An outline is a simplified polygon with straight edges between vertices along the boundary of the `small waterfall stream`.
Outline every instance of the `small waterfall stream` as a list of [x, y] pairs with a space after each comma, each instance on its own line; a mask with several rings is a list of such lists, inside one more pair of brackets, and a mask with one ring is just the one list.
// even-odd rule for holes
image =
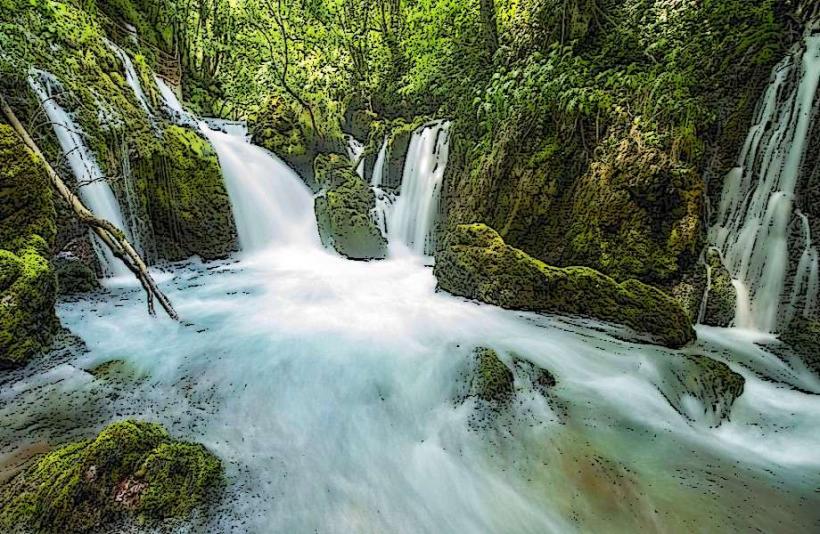
[[449, 152], [449, 122], [441, 120], [422, 126], [413, 133], [409, 146], [403, 173], [400, 192], [396, 201], [388, 213], [387, 222], [391, 244], [400, 243], [418, 255], [431, 254], [434, 244], [432, 240], [434, 226], [438, 212], [440, 191]]
[[365, 161], [361, 156], [363, 153], [365, 148], [364, 144], [357, 140], [351, 135], [347, 136], [347, 144], [346, 148], [349, 158], [354, 162], [360, 158], [359, 164], [357, 165], [356, 170], [357, 174], [365, 180]]
[[[808, 136], [815, 112], [820, 74], [820, 35], [809, 35], [774, 70], [771, 81], [760, 103], [755, 123], [750, 130], [736, 167], [726, 176], [716, 224], [710, 231], [710, 240], [722, 251], [728, 268], [735, 279], [738, 297], [735, 321], [737, 326], [768, 332], [778, 331], [797, 313], [805, 314], [816, 308], [818, 295], [818, 251], [811, 238], [807, 220], [795, 210], [795, 193], [802, 177], [801, 172], [809, 142]], [[797, 270], [790, 269], [790, 252], [802, 249]], [[802, 227], [803, 241], [790, 240], [795, 224]]]
[[124, 68], [126, 81], [133, 91], [139, 103], [149, 118], [153, 117], [152, 111], [142, 87], [139, 76], [134, 66], [132, 61], [126, 52], [120, 47], [111, 41], [106, 39], [106, 44], [115, 54], [120, 60]]
[[[29, 84], [39, 99], [42, 107], [48, 116], [65, 158], [77, 182], [79, 195], [85, 205], [97, 216], [107, 220], [126, 233], [134, 243], [128, 227], [124, 220], [121, 209], [109, 183], [99, 167], [92, 153], [85, 143], [81, 129], [72, 118], [57, 102], [56, 97], [60, 90], [59, 84], [52, 75], [43, 71], [33, 71], [29, 77]], [[109, 276], [123, 276], [131, 274], [124, 264], [111, 253], [107, 247], [97, 242], [95, 237], [93, 241], [98, 258], [105, 274]]]

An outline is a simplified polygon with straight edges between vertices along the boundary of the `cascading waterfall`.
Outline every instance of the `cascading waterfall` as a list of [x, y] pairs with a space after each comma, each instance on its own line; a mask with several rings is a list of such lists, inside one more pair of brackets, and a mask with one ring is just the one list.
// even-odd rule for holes
[[197, 122], [191, 114], [185, 110], [173, 90], [163, 79], [154, 74], [154, 79], [161, 96], [164, 104], [169, 116], [178, 124], [194, 127], [197, 127]]
[[433, 252], [432, 231], [437, 215], [441, 185], [447, 161], [449, 148], [449, 122], [441, 120], [422, 126], [413, 133], [408, 149], [399, 196], [388, 215], [387, 222], [391, 243], [401, 243], [419, 256]]
[[[84, 142], [82, 131], [69, 114], [57, 104], [55, 97], [60, 89], [59, 84], [51, 74], [43, 71], [32, 71], [28, 79], [29, 84], [39, 99], [42, 107], [48, 116], [65, 158], [78, 184], [79, 195], [83, 202], [96, 216], [107, 220], [120, 229], [133, 241], [128, 228], [124, 221], [120, 207], [110, 185], [98, 165], [92, 153]], [[94, 237], [95, 249], [104, 273], [110, 276], [129, 275], [128, 268]]]
[[203, 121], [199, 127], [209, 140], [217, 153], [232, 206], [241, 248], [244, 253], [255, 253], [263, 251], [273, 245], [288, 245], [306, 247], [319, 247], [318, 231], [313, 211], [313, 199], [310, 192], [295, 172], [275, 155], [260, 147], [250, 144], [243, 135], [233, 135], [212, 129]]
[[[809, 34], [800, 45], [774, 69], [773, 76], [759, 106], [754, 126], [750, 130], [736, 166], [726, 177], [718, 213], [717, 223], [710, 231], [710, 239], [723, 253], [727, 267], [734, 277], [738, 295], [735, 322], [737, 326], [768, 332], [773, 332], [784, 326], [796, 313], [807, 313], [815, 308], [817, 301], [818, 251], [811, 238], [806, 218], [794, 210], [794, 196], [801, 179], [801, 169], [808, 146], [820, 75], [820, 35]], [[803, 252], [796, 272], [789, 269], [790, 250], [798, 250], [802, 246]], [[795, 224], [802, 225], [803, 242], [790, 242], [789, 236]]]
[[376, 204], [372, 214], [374, 220], [383, 236], [387, 237], [388, 233], [387, 222], [387, 214], [395, 199], [393, 195], [385, 191], [381, 188], [385, 167], [388, 138], [385, 138], [377, 155], [373, 170], [373, 174], [371, 178], [371, 184], [376, 200]]
[[107, 45], [117, 56], [120, 60], [124, 68], [126, 81], [131, 88], [140, 105], [150, 119], [153, 115], [148, 100], [142, 88], [139, 76], [134, 66], [132, 61], [126, 52], [112, 41], [105, 39]]
[[[354, 162], [360, 159], [365, 147], [361, 142], [355, 139], [352, 135], [347, 135], [347, 146], [346, 148], [349, 159]], [[365, 173], [364, 158], [361, 158], [356, 168], [357, 173], [360, 177], [365, 178]]]

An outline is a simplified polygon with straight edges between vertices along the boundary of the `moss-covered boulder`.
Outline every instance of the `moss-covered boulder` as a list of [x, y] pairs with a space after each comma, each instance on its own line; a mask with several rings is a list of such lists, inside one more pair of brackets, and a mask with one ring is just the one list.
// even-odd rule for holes
[[816, 375], [820, 376], [820, 320], [814, 320], [802, 317], [797, 317], [791, 323], [785, 331], [780, 334], [780, 340], [795, 354], [799, 356], [809, 369], [811, 369]]
[[666, 366], [661, 372], [661, 389], [674, 408], [688, 419], [705, 423], [710, 426], [718, 426], [729, 417], [732, 406], [737, 398], [743, 393], [745, 381], [741, 375], [733, 371], [724, 363], [702, 355], [683, 355], [680, 360], [665, 362]]
[[8, 125], [0, 123], [0, 368], [22, 365], [48, 345], [58, 324], [54, 311], [56, 295], [56, 282], [53, 268], [48, 259], [56, 235], [55, 216], [50, 187], [42, 162], [26, 148]]
[[237, 235], [228, 195], [225, 188], [217, 156], [210, 143], [194, 130], [176, 125], [165, 128], [159, 149], [151, 146], [149, 154], [141, 156], [137, 168], [138, 188], [141, 200], [150, 219], [158, 257], [174, 261], [197, 255], [205, 259], [223, 258], [237, 248]]
[[[293, 169], [297, 172], [309, 188], [316, 193], [320, 188], [315, 181], [313, 162], [317, 155], [325, 152], [344, 153], [346, 145], [340, 129], [332, 129], [320, 134], [313, 129], [309, 116], [304, 110], [280, 97], [270, 97], [263, 105], [250, 125], [252, 142], [269, 150], [281, 158]], [[325, 126], [335, 123], [334, 121], [326, 121], [321, 124]]]
[[705, 261], [709, 273], [707, 277], [709, 285], [706, 295], [702, 320], [703, 324], [720, 327], [728, 327], [734, 319], [737, 296], [737, 291], [732, 282], [732, 276], [724, 265], [720, 253], [715, 249], [711, 248], [706, 252]]
[[73, 257], [63, 256], [59, 256], [54, 259], [55, 274], [57, 278], [58, 292], [61, 295], [71, 295], [90, 292], [99, 289], [100, 285], [95, 273], [82, 261]]
[[435, 274], [440, 288], [457, 295], [476, 299], [505, 308], [584, 316], [624, 324], [639, 332], [647, 334], [657, 343], [673, 347], [683, 346], [696, 337], [686, 314], [677, 302], [659, 290], [635, 280], [628, 280], [620, 284], [592, 269], [581, 267], [558, 268], [549, 266], [519, 250], [507, 245], [494, 229], [482, 224], [458, 225], [448, 234], [436, 256]]
[[493, 349], [482, 347], [477, 347], [474, 352], [474, 365], [470, 387], [470, 394], [485, 401], [499, 404], [508, 402], [514, 395], [514, 377], [512, 372]]
[[393, 121], [384, 127], [387, 142], [384, 173], [382, 179], [382, 188], [395, 189], [400, 188], [409, 145], [414, 131], [426, 122], [426, 118], [419, 116], [408, 122], [400, 118]]
[[109, 425], [95, 438], [65, 445], [45, 455], [0, 488], [0, 526], [4, 531], [25, 532], [89, 532], [127, 520], [151, 524], [170, 518], [185, 518], [196, 508], [206, 505], [213, 492], [222, 485], [221, 461], [201, 445], [173, 440], [159, 424], [126, 420]]
[[353, 171], [347, 158], [337, 154], [317, 156], [315, 163], [315, 177], [323, 192], [315, 199], [315, 210], [321, 241], [326, 247], [335, 249], [338, 253], [348, 258], [363, 260], [385, 258], [387, 253], [387, 244], [374, 219], [372, 213], [375, 208], [375, 195], [368, 185], [359, 177]]

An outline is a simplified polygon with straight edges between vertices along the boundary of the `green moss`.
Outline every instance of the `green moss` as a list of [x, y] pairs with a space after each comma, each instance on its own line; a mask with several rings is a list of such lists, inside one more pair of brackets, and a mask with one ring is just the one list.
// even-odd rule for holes
[[448, 234], [442, 247], [437, 253], [434, 273], [441, 288], [454, 294], [477, 299], [506, 308], [585, 316], [624, 324], [639, 332], [650, 334], [656, 342], [678, 348], [693, 340], [695, 336], [686, 314], [674, 300], [660, 291], [635, 280], [628, 280], [620, 284], [592, 269], [584, 267], [557, 268], [549, 266], [519, 250], [507, 245], [497, 232], [483, 224], [459, 225]]
[[709, 268], [709, 279], [710, 283], [703, 318], [703, 323], [711, 326], [728, 327], [734, 318], [737, 297], [737, 293], [732, 281], [731, 275], [723, 264], [721, 256], [717, 250], [710, 248], [706, 253], [705, 261]]
[[0, 488], [0, 526], [8, 530], [47, 532], [85, 532], [95, 530], [130, 517], [141, 522], [153, 523], [171, 517], [185, 517], [195, 508], [205, 503], [211, 491], [218, 487], [221, 479], [221, 463], [201, 445], [173, 441], [159, 424], [127, 420], [108, 425], [96, 438], [66, 445], [44, 456]]
[[387, 241], [382, 235], [372, 217], [372, 212], [375, 208], [375, 197], [373, 192], [365, 182], [353, 172], [349, 161], [341, 155], [319, 155], [315, 162], [315, 175], [317, 184], [322, 188], [323, 193], [315, 199], [315, 209], [320, 236], [323, 244], [334, 249], [340, 254], [351, 259], [380, 259], [385, 257], [387, 252]]
[[820, 377], [820, 321], [809, 319], [803, 317], [799, 317], [794, 319], [787, 329], [780, 335], [780, 339], [795, 353], [801, 357], [808, 367]]
[[512, 371], [504, 364], [494, 350], [484, 347], [475, 348], [474, 356], [476, 361], [470, 388], [470, 393], [487, 402], [500, 403], [508, 402], [514, 396], [514, 379]]
[[58, 324], [54, 311], [56, 283], [53, 269], [48, 259], [56, 235], [55, 214], [50, 187], [41, 161], [23, 145], [9, 126], [0, 122], [0, 246], [0, 367], [12, 367], [22, 365], [48, 345]]
[[171, 260], [183, 259], [193, 255], [198, 255], [205, 259], [223, 258], [236, 249], [237, 236], [229, 199], [223, 180], [216, 153], [208, 142], [196, 132], [188, 128], [174, 125], [164, 129], [161, 146], [153, 144], [144, 147], [136, 166], [137, 186], [142, 203], [151, 221], [156, 249], [159, 256]]
[[69, 295], [94, 291], [101, 287], [95, 273], [86, 265], [82, 261], [72, 258], [57, 257], [54, 261], [55, 272], [58, 284], [58, 291], [60, 295]]
[[[724, 363], [702, 355], [682, 355], [682, 362], [670, 362], [670, 374], [666, 380], [665, 394], [672, 404], [682, 415], [695, 420], [704, 420], [712, 426], [718, 426], [729, 417], [732, 405], [743, 392], [745, 381], [742, 375], [734, 372]], [[702, 401], [704, 413], [691, 413], [691, 408], [683, 401], [688, 395]]]

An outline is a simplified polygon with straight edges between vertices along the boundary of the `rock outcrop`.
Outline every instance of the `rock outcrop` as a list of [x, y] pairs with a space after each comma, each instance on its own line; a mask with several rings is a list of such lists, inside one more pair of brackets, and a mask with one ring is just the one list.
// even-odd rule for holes
[[49, 261], [51, 248], [56, 235], [55, 216], [50, 187], [41, 161], [23, 145], [8, 125], [0, 123], [0, 227], [0, 367], [16, 367], [24, 364], [33, 356], [48, 346], [59, 323], [54, 313], [57, 285], [53, 267]]
[[647, 334], [656, 342], [671, 347], [680, 347], [695, 339], [695, 334], [686, 314], [677, 302], [659, 290], [635, 280], [630, 280], [620, 283], [590, 268], [580, 267], [557, 268], [549, 266], [521, 251], [506, 244], [496, 231], [484, 224], [458, 225], [445, 238], [443, 245], [437, 253], [434, 273], [441, 289], [457, 295], [479, 300], [506, 308], [582, 316], [623, 324], [639, 332]]
[[322, 189], [322, 193], [315, 199], [315, 210], [321, 241], [326, 247], [335, 249], [338, 253], [348, 258], [360, 260], [379, 259], [386, 257], [387, 251], [387, 243], [380, 231], [372, 215], [375, 205], [375, 195], [368, 185], [353, 171], [348, 160], [340, 155], [319, 155], [315, 162], [315, 175], [317, 183]]
[[43, 456], [0, 488], [0, 525], [6, 532], [88, 532], [130, 521], [151, 525], [170, 518], [186, 518], [195, 508], [204, 507], [223, 481], [221, 461], [201, 445], [173, 440], [159, 424], [127, 420], [108, 425], [96, 438], [67, 444]]

